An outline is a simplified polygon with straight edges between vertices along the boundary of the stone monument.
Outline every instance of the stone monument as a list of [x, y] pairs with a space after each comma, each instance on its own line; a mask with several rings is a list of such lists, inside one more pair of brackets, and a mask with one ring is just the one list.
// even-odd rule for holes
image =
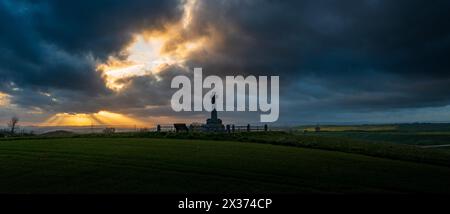
[[205, 128], [206, 131], [217, 132], [221, 132], [225, 131], [225, 128], [223, 124], [222, 125], [222, 120], [218, 118], [218, 114], [216, 108], [216, 95], [214, 94], [211, 99], [212, 105], [213, 105], [213, 109], [211, 112], [211, 118], [207, 119], [206, 123], [204, 128]]

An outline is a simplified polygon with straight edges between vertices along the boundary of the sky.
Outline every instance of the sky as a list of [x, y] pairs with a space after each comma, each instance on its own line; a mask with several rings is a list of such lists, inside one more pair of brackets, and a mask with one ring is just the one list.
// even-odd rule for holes
[[[153, 1], [147, 0], [88, 0], [69, 1], [47, 0], [0, 0], [0, 123], [4, 124], [13, 116], [19, 117], [21, 124], [49, 126], [68, 125], [128, 125], [147, 126], [177, 122], [203, 122], [209, 114], [204, 112], [174, 112], [170, 106], [170, 99], [175, 90], [170, 88], [171, 79], [177, 75], [191, 75], [194, 67], [202, 67], [204, 75], [256, 75], [280, 76], [280, 118], [277, 124], [356, 123], [442, 122], [450, 122], [450, 12], [450, 2], [445, 0], [428, 1], [416, 0], [286, 0], [282, 1], [264, 0], [176, 0]], [[259, 121], [259, 114], [250, 113], [225, 112], [218, 115], [227, 123], [244, 124]]]

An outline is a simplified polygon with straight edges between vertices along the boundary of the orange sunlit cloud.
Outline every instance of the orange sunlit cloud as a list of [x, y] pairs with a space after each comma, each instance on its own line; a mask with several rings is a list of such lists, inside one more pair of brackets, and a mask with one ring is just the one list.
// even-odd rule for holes
[[171, 65], [182, 65], [191, 53], [207, 45], [207, 38], [188, 38], [185, 34], [192, 20], [192, 11], [196, 5], [196, 0], [189, 0], [185, 2], [184, 11], [184, 15], [180, 22], [168, 24], [163, 31], [145, 30], [135, 35], [129, 45], [122, 50], [122, 54], [126, 56], [125, 60], [110, 56], [107, 62], [97, 64], [97, 69], [104, 77], [108, 88], [118, 91], [124, 87], [125, 83], [118, 80], [136, 76], [142, 76], [150, 74], [157, 74], [165, 67]]
[[0, 92], [0, 106], [8, 106], [10, 103], [10, 96], [7, 94]]

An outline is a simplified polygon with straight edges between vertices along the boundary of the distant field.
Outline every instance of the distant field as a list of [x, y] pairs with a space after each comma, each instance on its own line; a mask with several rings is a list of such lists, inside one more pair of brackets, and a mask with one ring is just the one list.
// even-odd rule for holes
[[450, 189], [450, 167], [417, 163], [332, 151], [265, 144], [238, 142], [170, 139], [121, 138], [69, 138], [65, 139], [40, 139], [0, 141], [0, 193], [132, 193], [186, 193], [246, 192], [341, 193], [364, 192], [441, 192], [448, 193]]
[[[392, 124], [360, 125], [318, 125], [322, 131], [364, 131], [371, 132], [384, 131], [407, 132], [440, 132], [450, 134], [450, 123], [412, 123], [410, 124]], [[306, 130], [307, 131], [315, 131], [316, 126], [299, 126], [298, 130], [302, 131]]]
[[352, 139], [373, 141], [422, 146], [429, 145], [443, 145], [450, 144], [450, 124], [443, 123], [441, 124], [409, 124], [387, 125], [366, 125], [344, 126], [328, 125], [320, 126], [320, 132], [316, 132], [314, 126], [302, 126], [298, 128], [298, 132], [304, 132], [306, 129], [306, 134], [316, 136], [341, 137]]
[[351, 138], [351, 139], [375, 141], [396, 143], [400, 144], [417, 145], [441, 145], [450, 144], [450, 133], [434, 132], [371, 132], [349, 131], [340, 131], [338, 132], [318, 132], [308, 133], [308, 135], [338, 137]]

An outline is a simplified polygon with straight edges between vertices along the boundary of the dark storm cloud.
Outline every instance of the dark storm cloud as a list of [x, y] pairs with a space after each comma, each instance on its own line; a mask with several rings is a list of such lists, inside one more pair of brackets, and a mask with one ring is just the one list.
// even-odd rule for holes
[[151, 1], [147, 0], [135, 0], [131, 1], [111, 0], [81, 1], [65, 1], [51, 0], [41, 2], [45, 12], [40, 13], [36, 12], [36, 27], [43, 39], [52, 43], [56, 44], [66, 50], [78, 52], [84, 52], [89, 51], [94, 53], [96, 57], [104, 58], [116, 52], [120, 51], [124, 44], [131, 42], [132, 34], [150, 28], [154, 29], [163, 28], [164, 24], [180, 17], [181, 13], [181, 8], [178, 0]]
[[197, 31], [207, 35], [212, 31], [219, 31], [218, 44], [213, 52], [200, 52], [189, 61], [192, 66], [201, 65], [206, 71], [222, 74], [234, 74], [238, 73], [280, 75], [283, 83], [282, 94], [283, 99], [294, 100], [314, 95], [315, 91], [308, 92], [296, 89], [296, 85], [309, 79], [314, 79], [316, 85], [324, 88], [322, 98], [316, 96], [314, 100], [321, 105], [342, 108], [382, 109], [448, 105], [450, 101], [450, 88], [447, 84], [450, 80], [450, 37], [449, 15], [450, 1], [401, 1], [373, 0], [339, 1], [330, 0], [314, 1], [310, 0], [296, 1], [232, 1], [202, 1], [195, 20]]
[[[446, 57], [450, 52], [449, 48], [450, 42], [448, 23], [450, 3], [446, 1], [438, 1], [431, 3], [420, 1], [393, 1], [373, 0], [341, 1], [328, 0], [316, 1], [309, 0], [299, 1], [202, 1], [196, 20], [197, 31], [206, 31], [212, 28], [222, 33], [222, 43], [216, 49], [222, 53], [224, 67], [240, 67], [252, 72], [262, 71], [296, 74], [310, 72], [345, 72], [364, 69], [411, 73], [428, 74], [431, 69], [433, 74], [448, 74], [449, 63]], [[214, 62], [218, 64], [217, 60], [199, 56], [202, 63]]]

